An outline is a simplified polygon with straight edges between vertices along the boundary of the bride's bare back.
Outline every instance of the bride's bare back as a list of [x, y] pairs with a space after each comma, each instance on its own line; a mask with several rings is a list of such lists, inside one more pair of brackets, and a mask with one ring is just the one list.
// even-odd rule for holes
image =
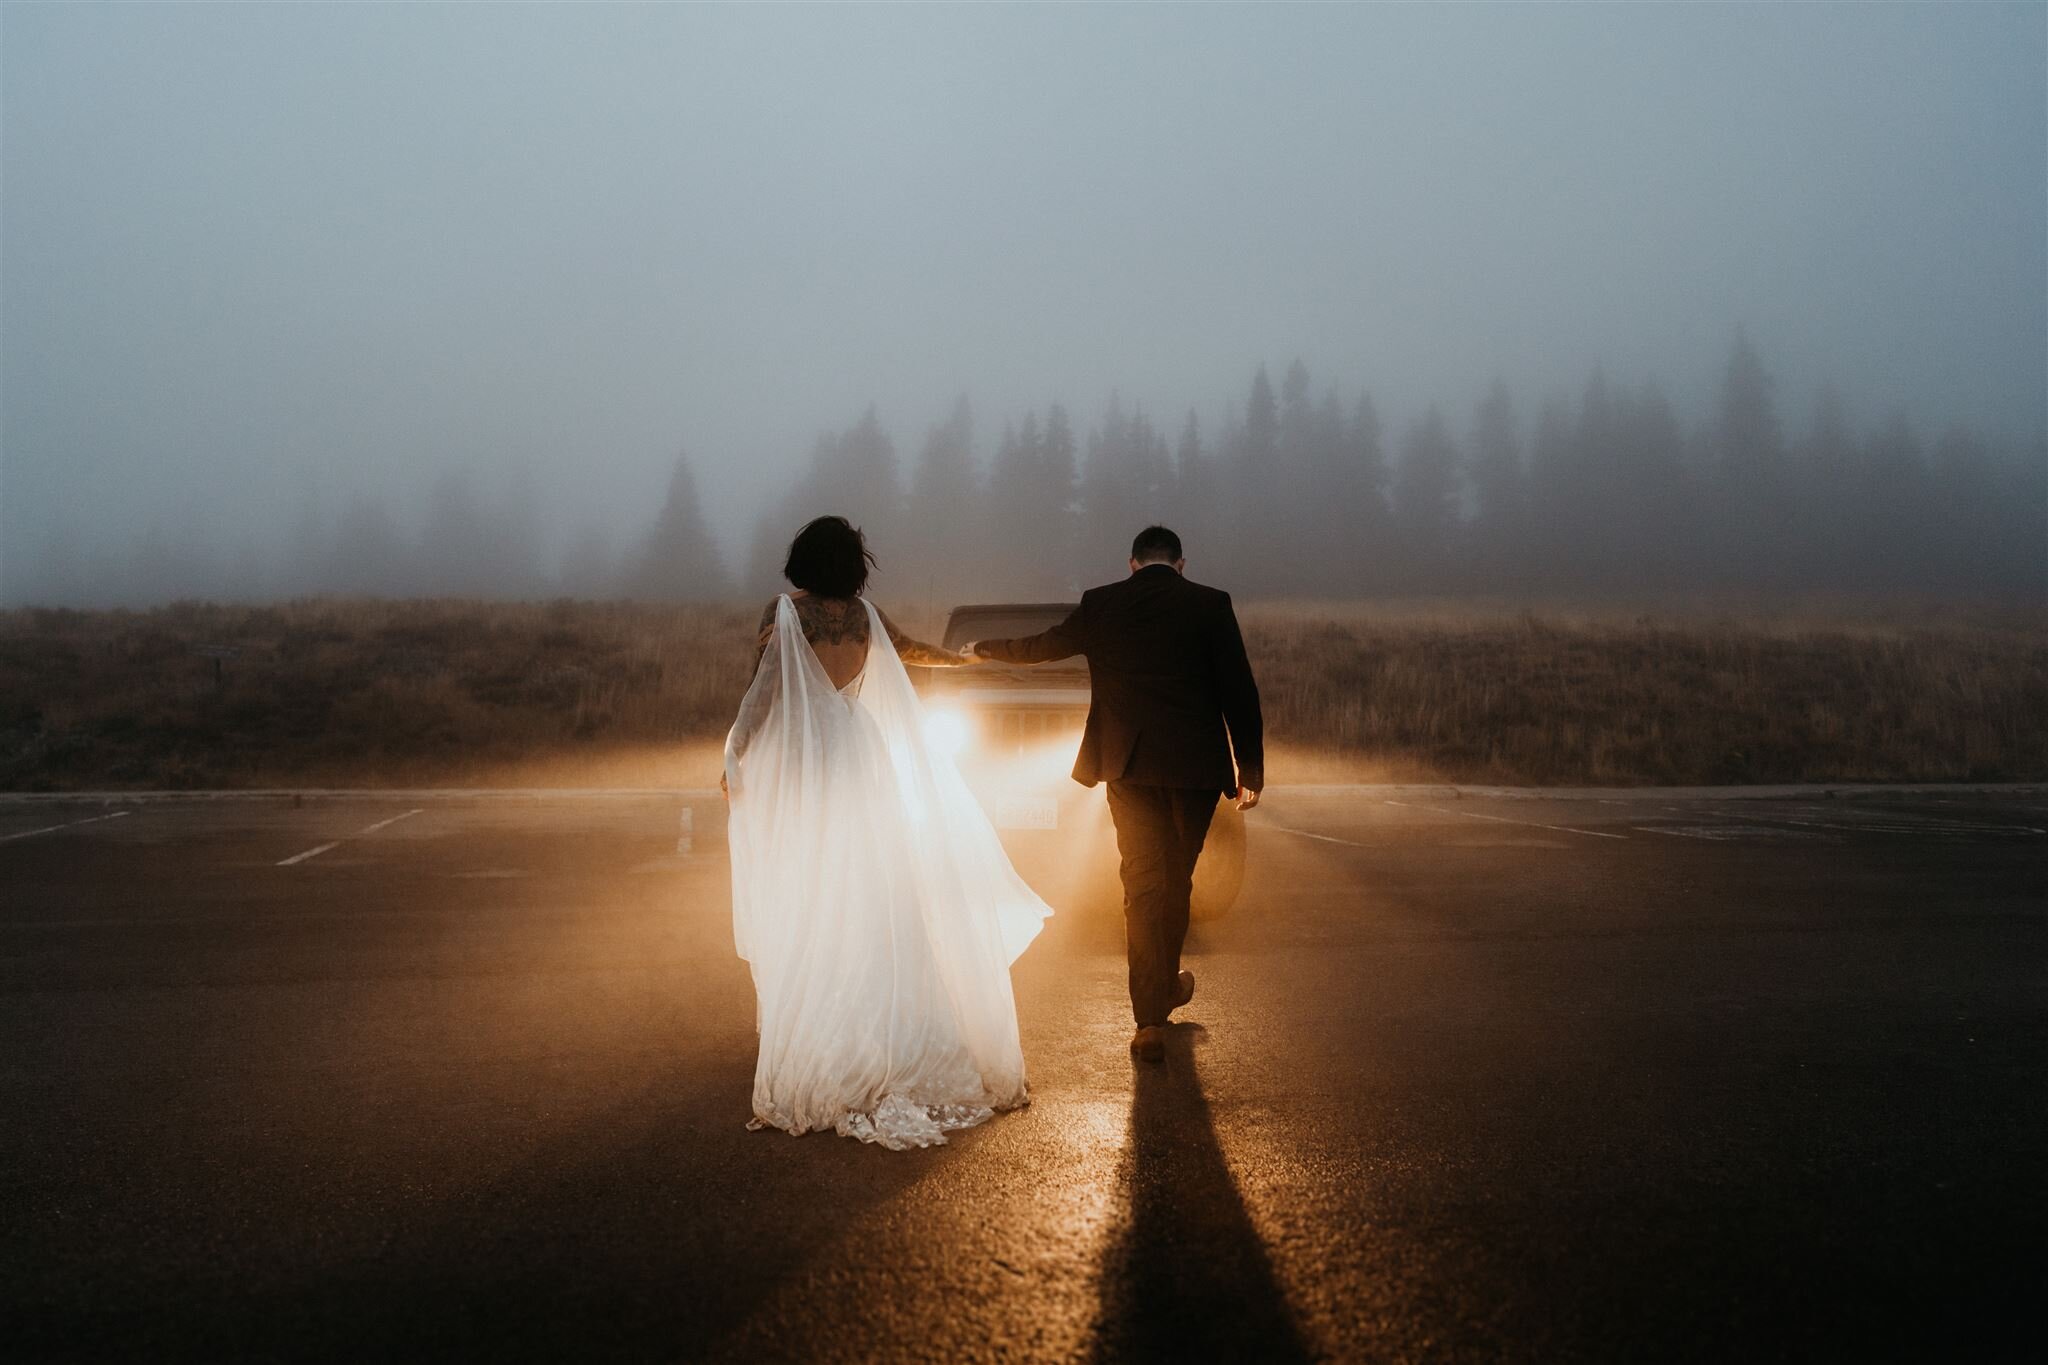
[[[1008, 969], [1051, 911], [1013, 869], [986, 814], [950, 759], [924, 741], [922, 705], [886, 636], [899, 640], [903, 660], [928, 665], [962, 661], [902, 636], [863, 600], [793, 597], [793, 610], [773, 609], [767, 647], [728, 738], [725, 763], [731, 802], [726, 842], [732, 861], [734, 944], [754, 976], [759, 1040], [750, 1125], [798, 1133], [824, 1129], [896, 1149], [930, 1146], [1029, 1097]], [[811, 651], [831, 670], [803, 666]], [[865, 666], [854, 697], [843, 688]]]
[[[816, 596], [800, 590], [790, 594], [804, 634], [835, 688], [844, 688], [859, 675], [866, 661], [869, 639], [869, 621], [863, 600], [857, 597], [840, 598]], [[906, 636], [884, 612], [876, 611], [903, 664], [911, 666], [954, 667], [970, 662], [955, 654]], [[773, 632], [777, 602], [771, 601], [762, 614], [756, 650], [764, 650]]]

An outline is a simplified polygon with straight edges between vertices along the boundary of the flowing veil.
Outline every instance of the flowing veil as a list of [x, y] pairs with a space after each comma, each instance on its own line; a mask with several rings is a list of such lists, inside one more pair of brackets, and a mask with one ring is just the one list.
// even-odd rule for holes
[[835, 688], [804, 636], [792, 601], [778, 600], [773, 629], [726, 746], [735, 944], [755, 978], [760, 1049], [753, 1095], [755, 1122], [799, 1133], [823, 1127], [893, 1147], [926, 1145], [1028, 1099], [1009, 970], [1051, 911], [1016, 874], [993, 828], [951, 761], [925, 741], [920, 703], [876, 609], [867, 603], [870, 645], [863, 673], [845, 692]]

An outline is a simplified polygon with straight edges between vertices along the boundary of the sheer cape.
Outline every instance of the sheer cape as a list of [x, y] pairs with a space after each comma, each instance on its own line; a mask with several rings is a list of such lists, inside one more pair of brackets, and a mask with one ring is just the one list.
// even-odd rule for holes
[[754, 974], [760, 1047], [753, 1092], [754, 1123], [800, 1133], [824, 1127], [891, 1147], [925, 1146], [1028, 1098], [1009, 970], [1051, 911], [1017, 875], [989, 822], [950, 759], [927, 745], [918, 698], [874, 606], [867, 604], [870, 646], [862, 675], [844, 692], [834, 688], [802, 631], [794, 605], [786, 595], [778, 600], [773, 629], [726, 746], [735, 944]]

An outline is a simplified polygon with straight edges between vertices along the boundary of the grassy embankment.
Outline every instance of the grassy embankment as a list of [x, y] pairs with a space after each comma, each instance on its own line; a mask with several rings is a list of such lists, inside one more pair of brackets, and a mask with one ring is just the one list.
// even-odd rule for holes
[[[2048, 612], [1852, 606], [1725, 610], [1674, 605], [1654, 612], [1516, 608], [1467, 604], [1277, 603], [1242, 610], [1275, 748], [1270, 780], [1444, 780], [1512, 784], [2048, 780]], [[144, 612], [0, 611], [0, 789], [396, 784], [697, 785], [715, 776], [717, 745], [748, 675], [755, 608], [678, 608], [592, 603], [502, 604], [317, 600], [258, 607], [179, 605]], [[897, 615], [914, 631], [935, 618], [906, 608]], [[239, 650], [216, 666], [201, 646]]]

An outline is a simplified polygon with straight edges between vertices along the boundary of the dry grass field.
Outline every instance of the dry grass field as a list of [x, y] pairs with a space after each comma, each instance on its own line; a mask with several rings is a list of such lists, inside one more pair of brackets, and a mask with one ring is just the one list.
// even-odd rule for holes
[[1489, 607], [1482, 604], [1270, 604], [1244, 613], [1248, 644], [1259, 670], [1269, 725], [1278, 738], [1369, 762], [1386, 778], [1547, 785], [1628, 785], [1894, 781], [2015, 781], [2048, 778], [2048, 612], [1921, 603], [1804, 602], [1787, 604], [1667, 604], [1657, 610]]
[[[2048, 611], [1911, 604], [1801, 603], [1770, 605], [1667, 604], [1654, 610], [1435, 603], [1268, 603], [1242, 609], [1274, 746], [1270, 780], [1437, 780], [1514, 784], [2048, 780]], [[319, 599], [265, 606], [176, 605], [148, 611], [0, 611], [0, 788], [15, 790], [303, 785], [695, 785], [714, 780], [718, 742], [748, 677], [755, 609], [570, 602], [527, 604]], [[906, 606], [895, 614], [913, 631], [934, 626], [938, 614]]]

